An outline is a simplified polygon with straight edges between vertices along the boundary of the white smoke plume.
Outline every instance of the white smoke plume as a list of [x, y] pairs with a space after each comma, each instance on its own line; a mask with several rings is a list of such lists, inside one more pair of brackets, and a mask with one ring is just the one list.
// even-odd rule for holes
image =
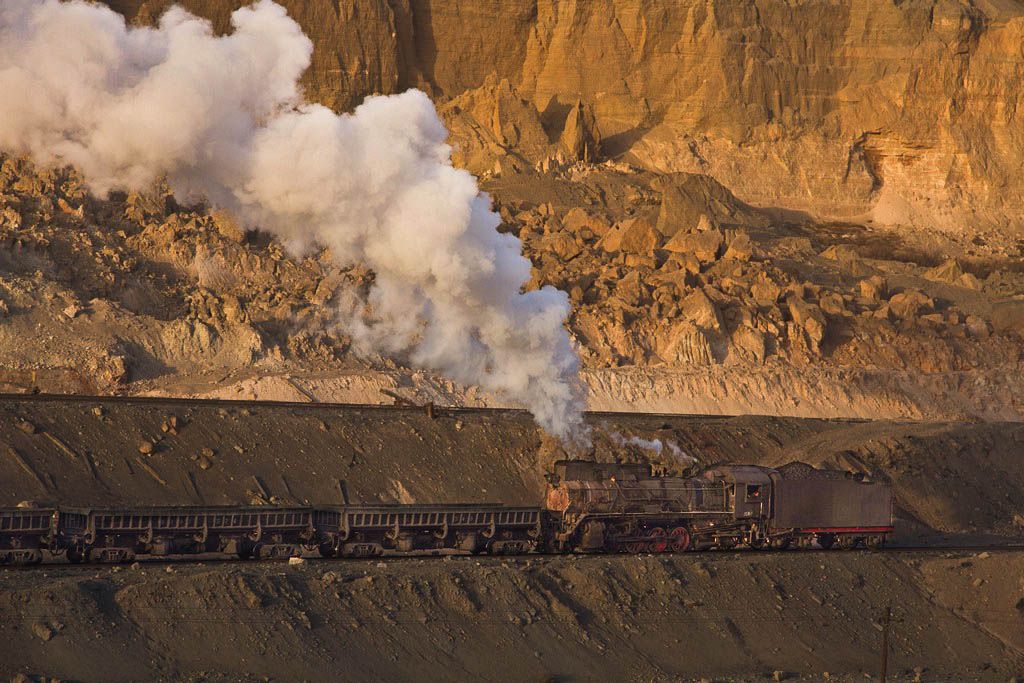
[[669, 440], [663, 441], [659, 439], [647, 439], [637, 436], [627, 437], [618, 432], [609, 432], [609, 436], [615, 444], [621, 447], [628, 446], [634, 446], [660, 456], [667, 447], [670, 454], [680, 463], [687, 466], [697, 462], [697, 458], [689, 455], [674, 442]]
[[552, 287], [521, 293], [531, 271], [517, 238], [497, 232], [500, 220], [470, 174], [452, 167], [445, 129], [429, 99], [419, 91], [369, 98], [350, 115], [303, 102], [297, 81], [310, 62], [312, 44], [280, 5], [264, 0], [233, 12], [231, 34], [215, 37], [209, 23], [175, 6], [164, 14], [156, 28], [132, 28], [114, 11], [78, 0], [2, 0], [0, 14], [0, 148], [32, 157], [43, 165], [74, 164], [95, 193], [145, 187], [163, 177], [182, 200], [203, 197], [236, 213], [245, 224], [273, 232], [296, 254], [325, 246], [340, 265], [363, 263], [377, 274], [368, 302], [348, 311], [357, 341], [365, 347], [507, 396], [529, 408], [543, 427], [560, 438], [584, 435], [577, 378], [578, 360], [564, 325], [570, 310], [568, 296]]

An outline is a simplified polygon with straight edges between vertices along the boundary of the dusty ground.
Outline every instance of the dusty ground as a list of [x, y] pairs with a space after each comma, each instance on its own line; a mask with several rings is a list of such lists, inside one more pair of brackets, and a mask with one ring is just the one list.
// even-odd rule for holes
[[[216, 562], [143, 563], [137, 568], [52, 566], [0, 572], [0, 671], [78, 680], [455, 680], [771, 680], [775, 672], [808, 680], [859, 680], [877, 670], [880, 616], [888, 603], [894, 606], [892, 671], [901, 679], [1005, 681], [1024, 672], [1024, 553], [920, 550], [885, 553], [710, 553], [673, 557], [435, 558], [263, 565]], [[513, 411], [442, 412], [433, 420], [420, 409], [271, 404], [8, 397], [0, 401], [0, 504], [27, 499], [73, 502], [199, 503], [340, 502], [343, 484], [353, 500], [537, 502], [545, 465], [557, 455], [526, 414]], [[594, 414], [596, 455], [680, 462], [640, 448], [612, 450], [611, 433], [671, 441], [704, 464], [726, 460], [780, 464], [794, 459], [864, 471], [895, 483], [902, 543], [1019, 543], [1024, 527], [1020, 454], [1024, 425], [1017, 423], [934, 423], [839, 421], [750, 416], [733, 418]]]
[[1023, 554], [1019, 552], [975, 553], [806, 553], [708, 553], [683, 556], [521, 558], [510, 560], [468, 558], [252, 564], [145, 563], [136, 568], [56, 568], [0, 571], [0, 672], [90, 681], [171, 680], [279, 680], [698, 681], [756, 681], [784, 679], [859, 681], [878, 674], [882, 614], [892, 604], [890, 681], [1005, 681], [1024, 672]]

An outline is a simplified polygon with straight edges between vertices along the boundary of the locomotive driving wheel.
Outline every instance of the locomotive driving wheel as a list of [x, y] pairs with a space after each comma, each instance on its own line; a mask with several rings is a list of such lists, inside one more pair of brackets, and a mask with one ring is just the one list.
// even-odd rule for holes
[[661, 527], [655, 527], [648, 532], [651, 539], [649, 546], [650, 552], [659, 553], [665, 552], [668, 548], [670, 542], [667, 536], [665, 529]]
[[688, 530], [685, 526], [680, 526], [673, 529], [669, 535], [671, 552], [684, 552], [688, 550], [690, 546], [691, 540], [690, 534]]

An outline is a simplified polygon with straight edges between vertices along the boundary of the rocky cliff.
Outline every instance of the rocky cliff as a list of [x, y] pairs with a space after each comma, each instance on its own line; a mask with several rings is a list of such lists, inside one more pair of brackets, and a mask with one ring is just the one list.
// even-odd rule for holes
[[[305, 80], [309, 95], [340, 110], [351, 107], [368, 94], [420, 87], [444, 103], [483, 88], [491, 106], [475, 105], [473, 129], [487, 131], [493, 154], [515, 153], [537, 163], [542, 155], [582, 150], [539, 149], [569, 133], [577, 136], [582, 120], [593, 122], [600, 155], [624, 158], [645, 169], [708, 173], [749, 203], [811, 212], [816, 216], [974, 235], [994, 232], [1019, 237], [1024, 229], [1022, 205], [1024, 134], [1018, 115], [1024, 91], [1024, 5], [1018, 0], [842, 0], [825, 4], [774, 0], [585, 0], [483, 0], [471, 3], [447, 0], [288, 0], [284, 3], [317, 45], [313, 64]], [[153, 21], [171, 0], [110, 0], [110, 5], [137, 21]], [[221, 30], [240, 0], [185, 0], [181, 4], [212, 19]], [[456, 127], [456, 144], [468, 134]]]
[[[517, 235], [534, 266], [529, 288], [552, 284], [571, 295], [570, 330], [581, 351], [591, 407], [604, 409], [871, 417], [1020, 419], [1024, 414], [1024, 268], [1021, 213], [1023, 134], [1015, 119], [1021, 84], [1023, 4], [1015, 0], [950, 2], [840, 0], [832, 3], [599, 0], [584, 2], [409, 0], [284, 1], [316, 45], [312, 66], [303, 78], [307, 94], [341, 111], [353, 108], [366, 95], [419, 87], [431, 94], [450, 130], [455, 162], [477, 173], [503, 219], [501, 230]], [[24, 160], [0, 156], [0, 384], [8, 388], [380, 402], [382, 387], [427, 402], [496, 405], [503, 400], [410, 370], [386, 358], [354, 359], [333, 311], [340, 295], [367, 285], [374, 275], [362, 268], [338, 269], [326, 253], [295, 259], [265, 233], [241, 231], [230, 216], [174, 201], [165, 188], [106, 198], [89, 197], [74, 169], [41, 170]], [[136, 22], [156, 22], [169, 1], [111, 0], [110, 5]], [[238, 0], [183, 0], [223, 32]]]

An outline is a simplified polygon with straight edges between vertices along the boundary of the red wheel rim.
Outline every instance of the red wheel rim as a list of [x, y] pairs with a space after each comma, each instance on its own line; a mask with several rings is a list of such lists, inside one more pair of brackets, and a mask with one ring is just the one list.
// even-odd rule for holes
[[660, 553], [664, 552], [668, 549], [669, 543], [665, 529], [660, 527], [656, 527], [651, 529], [649, 534], [651, 539], [650, 546], [652, 552]]
[[690, 535], [688, 529], [685, 527], [682, 526], [674, 528], [670, 534], [671, 548], [673, 552], [684, 552], [689, 548], [690, 542]]

